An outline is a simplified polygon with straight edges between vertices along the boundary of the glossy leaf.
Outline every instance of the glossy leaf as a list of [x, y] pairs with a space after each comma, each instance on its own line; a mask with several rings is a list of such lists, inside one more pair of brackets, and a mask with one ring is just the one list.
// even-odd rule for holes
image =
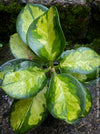
[[14, 102], [11, 108], [10, 119], [10, 124], [14, 132], [19, 134], [27, 132], [27, 131], [35, 128], [42, 123], [47, 116], [47, 111], [46, 100], [45, 96], [46, 92], [46, 87], [40, 91], [37, 95], [31, 98], [23, 100], [19, 100]]
[[5, 73], [6, 72], [0, 72], [0, 79], [3, 79], [3, 77]]
[[28, 48], [20, 38], [18, 34], [16, 33], [14, 34], [10, 37], [10, 47], [12, 54], [16, 57], [14, 58], [19, 58], [32, 59], [40, 59]]
[[76, 50], [70, 50], [63, 53], [60, 60], [60, 65], [62, 72], [75, 73], [83, 74], [87, 74], [94, 73], [96, 70], [98, 66], [99, 68], [100, 64], [100, 56], [94, 51], [89, 48], [83, 47], [81, 47]]
[[74, 124], [78, 121], [78, 119], [84, 111], [85, 109], [86, 101], [86, 97], [83, 86], [78, 81], [78, 80], [73, 77], [73, 76], [65, 74], [61, 74], [57, 75], [57, 74], [53, 76], [50, 82], [50, 85], [48, 90], [47, 101], [48, 108], [50, 113], [56, 118], [58, 118], [67, 122], [67, 123]]
[[86, 74], [73, 73], [71, 73], [71, 75], [78, 79], [80, 82], [83, 82], [87, 80], [88, 79]]
[[92, 105], [92, 99], [91, 95], [89, 91], [85, 86], [84, 89], [86, 96], [86, 105], [85, 110], [81, 116], [83, 117], [88, 115], [91, 109]]
[[41, 68], [35, 63], [31, 61], [25, 61], [21, 63], [20, 62], [19, 66], [15, 67], [15, 70], [11, 72], [6, 73], [3, 80], [2, 85], [3, 90], [10, 96], [14, 98], [19, 99], [27, 98], [31, 97], [35, 95], [45, 86], [46, 82], [46, 77], [44, 72], [42, 68]]
[[0, 66], [0, 79], [3, 79], [5, 73], [7, 73], [8, 71], [12, 71], [16, 68], [15, 67], [19, 66], [20, 63], [24, 61], [29, 61], [25, 59], [14, 59], [12, 60], [11, 60], [7, 62]]
[[26, 37], [27, 31], [30, 25], [33, 21], [34, 20], [40, 16], [46, 11], [49, 9], [44, 6], [37, 4], [27, 4], [21, 11], [18, 16], [17, 20], [17, 24], [16, 25], [17, 31], [19, 35], [25, 44], [27, 45], [26, 41]]
[[52, 6], [51, 8], [40, 17], [33, 21], [28, 30], [27, 35], [27, 39], [29, 47], [33, 50], [33, 52], [41, 58], [46, 61], [53, 61], [58, 58], [63, 51], [65, 46], [65, 38], [61, 28], [58, 14], [56, 7]]

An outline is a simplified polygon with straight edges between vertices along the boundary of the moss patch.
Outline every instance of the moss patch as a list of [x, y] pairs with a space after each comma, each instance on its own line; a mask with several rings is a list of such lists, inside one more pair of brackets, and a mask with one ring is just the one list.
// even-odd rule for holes
[[19, 12], [23, 6], [17, 3], [12, 0], [11, 1], [9, 4], [5, 5], [1, 3], [0, 4], [0, 42], [8, 42], [9, 40], [9, 36], [16, 32], [16, 19]]
[[80, 6], [82, 5], [77, 6], [75, 5], [71, 5], [67, 6], [64, 8], [59, 5], [57, 6], [59, 13], [61, 22], [62, 28], [66, 37], [66, 38], [68, 41], [71, 40], [75, 42], [78, 40], [81, 40], [85, 38], [87, 31], [88, 22], [90, 11], [90, 7], [86, 6]]
[[[56, 4], [56, 6], [58, 10], [60, 18], [62, 28], [67, 41], [67, 49], [75, 48], [79, 46], [87, 46], [97, 51], [98, 52], [100, 51], [99, 47], [100, 41], [100, 4], [94, 5], [96, 4], [93, 4], [92, 0], [87, 0], [87, 3], [91, 3], [92, 4], [82, 5], [67, 5], [63, 7], [62, 5], [58, 4]], [[17, 3], [16, 0], [12, 0], [6, 5], [2, 5], [4, 4], [0, 3], [0, 43], [6, 42], [7, 44], [9, 41], [9, 36], [16, 32], [16, 22], [17, 16], [21, 9], [22, 9], [23, 5]], [[50, 7], [50, 5], [46, 5], [49, 7]]]

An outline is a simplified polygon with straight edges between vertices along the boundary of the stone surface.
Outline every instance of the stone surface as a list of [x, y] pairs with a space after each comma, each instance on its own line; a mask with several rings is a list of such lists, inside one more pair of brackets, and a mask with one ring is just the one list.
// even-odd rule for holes
[[[81, 5], [86, 4], [86, 0], [19, 0], [19, 2], [24, 3], [42, 3], [40, 4], [44, 3], [46, 4], [53, 3], [61, 3], [74, 4], [83, 4]], [[4, 3], [6, 3], [10, 2], [10, 0], [3, 0]]]

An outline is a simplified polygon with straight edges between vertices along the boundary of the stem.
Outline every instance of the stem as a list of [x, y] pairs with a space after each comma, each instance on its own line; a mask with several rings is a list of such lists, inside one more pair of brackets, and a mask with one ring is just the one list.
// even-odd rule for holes
[[53, 67], [53, 61], [50, 61], [49, 65], [50, 65], [52, 69]]
[[51, 68], [51, 72], [54, 73], [55, 73], [55, 68]]
[[51, 69], [51, 67], [48, 68], [43, 71], [46, 73], [50, 71]]
[[27, 53], [29, 60], [33, 60], [32, 59], [29, 53], [28, 48], [29, 47], [26, 47]]
[[56, 69], [59, 69], [60, 71], [60, 66], [58, 65], [53, 67]]
[[56, 65], [58, 66], [54, 66], [55, 70], [59, 70], [61, 74], [62, 72], [60, 66], [61, 65]]

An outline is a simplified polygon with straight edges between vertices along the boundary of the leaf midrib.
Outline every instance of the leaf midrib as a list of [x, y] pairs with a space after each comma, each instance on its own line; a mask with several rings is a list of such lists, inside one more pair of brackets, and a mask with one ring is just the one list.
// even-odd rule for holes
[[30, 110], [33, 103], [34, 97], [27, 111], [26, 112], [25, 117], [24, 117], [19, 125], [19, 130], [21, 128], [24, 122], [26, 117], [27, 117], [27, 115]]

